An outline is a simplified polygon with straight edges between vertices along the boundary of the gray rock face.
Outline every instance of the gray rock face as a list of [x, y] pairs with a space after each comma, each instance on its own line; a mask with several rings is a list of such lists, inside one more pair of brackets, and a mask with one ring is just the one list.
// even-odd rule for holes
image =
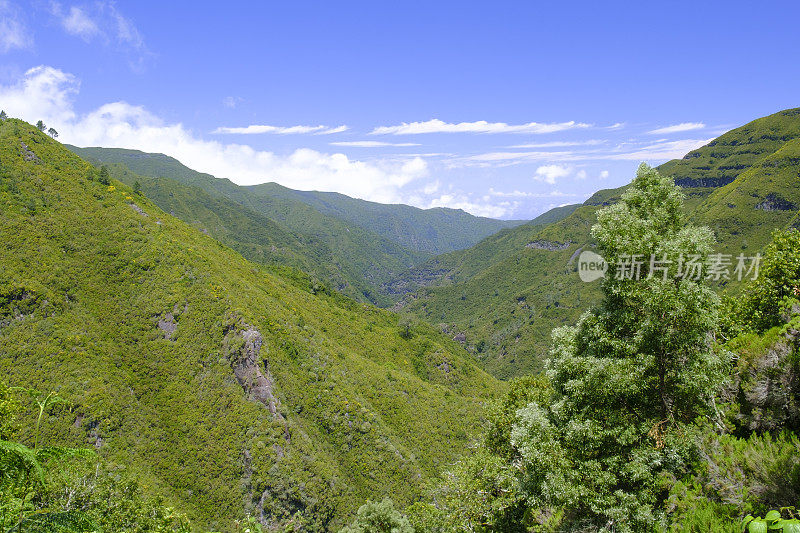
[[796, 205], [791, 202], [774, 193], [770, 193], [758, 204], [754, 207], [757, 209], [767, 211], [794, 211], [798, 209]]
[[533, 249], [538, 249], [550, 251], [559, 251], [567, 249], [572, 243], [571, 241], [562, 242], [553, 241], [541, 240], [537, 240], [526, 244], [526, 248]]
[[41, 161], [35, 153], [29, 148], [27, 144], [21, 141], [20, 144], [22, 155], [24, 160], [27, 161], [37, 163], [41, 163]]
[[166, 313], [164, 316], [160, 317], [157, 324], [159, 329], [161, 330], [166, 340], [173, 340], [172, 338], [177, 329], [177, 324], [174, 317], [172, 313]]
[[677, 186], [684, 188], [694, 188], [701, 187], [716, 188], [724, 186], [734, 181], [736, 176], [723, 176], [701, 178], [675, 177], [674, 181]]
[[278, 412], [279, 401], [274, 394], [275, 383], [268, 369], [266, 361], [264, 361], [264, 372], [259, 365], [259, 357], [263, 342], [262, 336], [258, 330], [251, 326], [244, 324], [241, 329], [233, 328], [226, 334], [225, 339], [226, 354], [230, 362], [236, 378], [250, 399], [262, 403], [277, 420], [284, 420], [283, 416]]

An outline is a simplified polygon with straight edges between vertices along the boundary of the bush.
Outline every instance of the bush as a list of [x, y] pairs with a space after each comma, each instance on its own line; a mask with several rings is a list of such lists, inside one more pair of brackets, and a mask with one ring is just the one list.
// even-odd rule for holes
[[414, 533], [414, 530], [407, 518], [394, 508], [394, 504], [390, 499], [386, 498], [380, 503], [369, 501], [358, 509], [356, 520], [349, 526], [341, 529], [339, 533]]

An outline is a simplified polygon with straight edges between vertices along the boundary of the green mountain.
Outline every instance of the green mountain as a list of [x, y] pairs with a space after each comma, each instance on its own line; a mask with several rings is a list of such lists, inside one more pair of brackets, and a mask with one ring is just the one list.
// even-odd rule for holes
[[299, 268], [320, 278], [341, 292], [361, 301], [387, 305], [393, 301], [379, 292], [378, 287], [393, 276], [426, 259], [431, 254], [415, 251], [333, 216], [327, 215], [298, 200], [254, 193], [248, 188], [189, 169], [176, 160], [161, 154], [148, 154], [132, 150], [68, 147], [77, 154], [95, 163], [117, 164], [113, 175], [130, 186], [139, 181], [146, 195], [160, 207], [185, 221], [203, 228], [250, 259], [269, 264], [276, 263]]
[[[399, 323], [398, 316], [315, 287], [309, 277], [295, 270], [269, 268], [249, 261], [199, 229], [171, 216], [118, 180], [107, 181], [98, 170], [23, 121], [5, 120], [0, 125], [0, 371], [9, 384], [58, 391], [70, 404], [47, 422], [43, 441], [95, 447], [103, 457], [128, 467], [148, 493], [161, 496], [194, 519], [198, 526], [224, 530], [249, 511], [277, 529], [289, 524], [304, 531], [331, 530], [346, 522], [365, 499], [387, 496], [404, 505], [417, 499], [424, 483], [463, 451], [470, 435], [481, 427], [485, 401], [504, 391], [504, 385], [480, 370], [459, 345], [424, 324]], [[271, 231], [275, 246], [292, 247], [294, 235]], [[208, 220], [225, 210], [210, 206]]]
[[[348, 296], [387, 307], [395, 301], [380, 288], [385, 282], [433, 255], [471, 246], [500, 229], [519, 225], [522, 221], [504, 221], [473, 216], [460, 210], [438, 208], [425, 210], [404, 205], [386, 205], [352, 198], [336, 193], [292, 190], [274, 183], [245, 187], [189, 169], [173, 158], [160, 154], [149, 154], [133, 150], [98, 148], [80, 148], [69, 146], [75, 153], [98, 164], [118, 164], [116, 177], [129, 184], [139, 180], [145, 194], [163, 209], [186, 221], [206, 228], [208, 232], [249, 258], [264, 263], [277, 263], [299, 268], [324, 280]], [[252, 226], [265, 226], [261, 231], [255, 230]]]
[[459, 209], [439, 208], [423, 209], [401, 204], [383, 204], [356, 199], [337, 193], [293, 190], [274, 183], [267, 183], [247, 188], [255, 195], [280, 198], [299, 201], [311, 206], [324, 214], [335, 217], [372, 232], [414, 251], [439, 254], [469, 247], [502, 229], [517, 226], [526, 221], [506, 221], [474, 216]]
[[[624, 187], [598, 192], [563, 219], [542, 227], [528, 224], [500, 232], [469, 249], [438, 256], [408, 271], [386, 285], [399, 293], [409, 293], [397, 307], [438, 325], [481, 357], [485, 368], [500, 378], [537, 371], [547, 352], [553, 327], [574, 322], [585, 309], [599, 300], [598, 284], [581, 283], [576, 273], [576, 260], [580, 252], [593, 246], [589, 231], [599, 207], [615, 202], [624, 191]], [[770, 240], [772, 230], [789, 225], [800, 207], [800, 160], [797, 156], [800, 139], [800, 109], [790, 109], [762, 118], [730, 131], [681, 159], [665, 163], [657, 168], [661, 173], [675, 177], [687, 196], [686, 207], [693, 222], [712, 227], [718, 240], [717, 252], [754, 255]], [[738, 283], [721, 283], [719, 289], [736, 290]]]

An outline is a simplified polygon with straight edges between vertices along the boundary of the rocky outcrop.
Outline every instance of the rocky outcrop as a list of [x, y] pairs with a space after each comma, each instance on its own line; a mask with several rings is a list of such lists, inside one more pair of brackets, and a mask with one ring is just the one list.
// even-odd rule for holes
[[146, 217], [148, 216], [147, 214], [141, 207], [134, 203], [130, 203], [131, 208], [139, 214]]
[[773, 431], [789, 428], [800, 428], [800, 373], [796, 356], [800, 331], [789, 326], [783, 334], [770, 346], [760, 354], [740, 359], [734, 379], [726, 391], [727, 399], [737, 401], [742, 408], [735, 416], [736, 423], [748, 431]]
[[796, 205], [775, 193], [770, 193], [758, 204], [754, 207], [757, 209], [767, 211], [794, 211], [798, 209]]
[[173, 340], [174, 335], [177, 330], [177, 323], [172, 313], [167, 313], [158, 319], [157, 325], [166, 340]]
[[570, 241], [562, 242], [543, 240], [537, 240], [526, 244], [526, 248], [531, 249], [537, 249], [551, 251], [559, 251], [567, 249], [573, 243]]
[[692, 188], [701, 187], [716, 188], [724, 186], [734, 181], [737, 176], [726, 176], [722, 175], [717, 177], [699, 178], [679, 177], [675, 177], [674, 181], [677, 186], [684, 188]]
[[33, 162], [41, 165], [41, 161], [39, 158], [29, 147], [25, 142], [20, 141], [20, 145], [21, 151], [22, 156], [25, 161]]
[[260, 402], [268, 409], [275, 419], [284, 420], [283, 416], [278, 412], [279, 402], [274, 393], [275, 383], [268, 369], [268, 362], [264, 360], [264, 371], [259, 364], [263, 340], [259, 331], [250, 325], [237, 323], [228, 327], [223, 342], [224, 352], [230, 363], [237, 381], [251, 400]]

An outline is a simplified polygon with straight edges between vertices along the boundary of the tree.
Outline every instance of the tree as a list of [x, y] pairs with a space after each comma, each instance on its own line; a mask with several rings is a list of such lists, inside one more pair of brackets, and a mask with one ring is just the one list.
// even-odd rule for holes
[[800, 299], [800, 231], [793, 229], [774, 231], [772, 241], [766, 248], [757, 279], [752, 282], [745, 294], [743, 305], [737, 307], [743, 322], [749, 329], [764, 331], [782, 323], [783, 309], [789, 299]]
[[340, 533], [413, 533], [414, 530], [407, 518], [394, 508], [394, 504], [390, 499], [386, 498], [381, 503], [369, 501], [358, 509], [357, 516], [351, 525], [340, 530]]
[[140, 194], [142, 193], [141, 189], [141, 185], [139, 181], [137, 180], [136, 180], [133, 185], [133, 192], [136, 194]]
[[52, 138], [56, 138], [58, 137], [58, 133], [54, 128], [50, 127], [47, 132]]
[[399, 334], [401, 338], [408, 340], [412, 338], [413, 334], [414, 320], [409, 316], [402, 316], [398, 322]]
[[6, 113], [4, 110], [0, 110], [0, 121], [3, 121], [7, 119], [8, 118]]
[[[533, 506], [563, 512], [567, 522], [620, 531], [651, 531], [666, 519], [661, 506], [666, 496], [665, 480], [682, 473], [694, 453], [686, 437], [688, 424], [707, 411], [712, 394], [722, 377], [721, 358], [715, 353], [709, 333], [716, 325], [718, 299], [712, 291], [684, 270], [686, 257], [696, 258], [701, 264], [710, 252], [713, 238], [709, 229], [689, 226], [682, 212], [683, 195], [670, 179], [663, 177], [646, 165], [641, 165], [631, 186], [620, 202], [600, 211], [592, 233], [609, 267], [602, 286], [603, 303], [583, 315], [576, 326], [557, 328], [553, 333], [553, 346], [546, 370], [554, 391], [550, 404], [531, 403], [517, 413], [518, 421], [511, 433], [511, 441], [523, 459], [522, 483]], [[631, 275], [637, 260], [638, 276]]]
[[44, 132], [46, 128], [46, 126], [41, 119], [36, 124], [37, 129], [40, 131]]
[[102, 165], [100, 170], [99, 177], [98, 181], [102, 184], [105, 185], [109, 185], [110, 181], [110, 178], [108, 169], [106, 165]]

